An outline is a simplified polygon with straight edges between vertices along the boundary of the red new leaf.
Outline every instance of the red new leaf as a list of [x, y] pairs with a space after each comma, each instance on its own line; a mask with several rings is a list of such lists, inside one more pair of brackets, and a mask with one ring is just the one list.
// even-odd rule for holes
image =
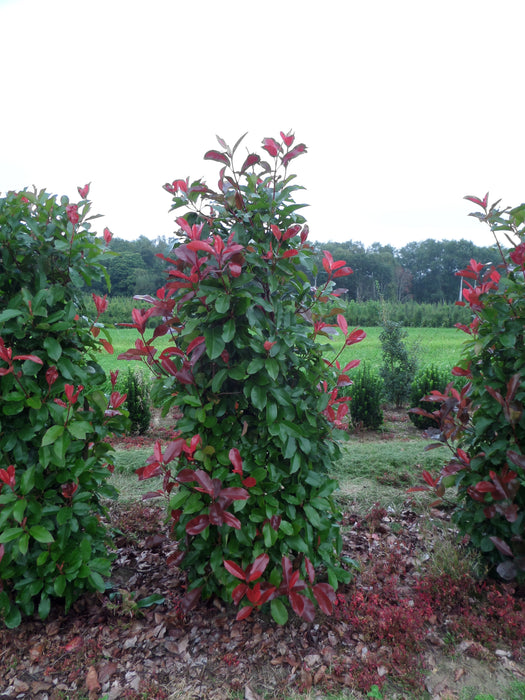
[[336, 599], [336, 594], [332, 586], [326, 583], [319, 583], [314, 585], [312, 589], [317, 602], [322, 611], [327, 615], [331, 615], [333, 610], [333, 605]]
[[249, 497], [249, 493], [244, 488], [236, 487], [228, 487], [220, 491], [220, 500], [225, 503], [237, 500], [247, 500]]
[[345, 346], [349, 346], [357, 343], [363, 341], [366, 336], [366, 332], [360, 329], [356, 329], [350, 333], [347, 337], [345, 342]]
[[187, 534], [192, 536], [200, 533], [208, 527], [209, 523], [209, 517], [207, 514], [203, 514], [196, 517], [189, 521], [186, 526], [186, 530]]
[[296, 146], [291, 150], [287, 153], [285, 155], [282, 160], [283, 165], [287, 165], [291, 160], [302, 154], [306, 152], [306, 145], [302, 143]]
[[256, 580], [261, 577], [265, 570], [269, 562], [269, 556], [266, 552], [257, 557], [253, 563], [249, 568], [247, 574], [248, 576], [246, 580], [249, 582]]
[[251, 604], [257, 604], [261, 596], [260, 583], [257, 583], [253, 589], [247, 588], [246, 595]]
[[238, 613], [235, 620], [240, 621], [246, 619], [251, 613], [254, 607], [250, 606], [244, 606]]
[[43, 361], [37, 356], [33, 355], [17, 355], [12, 358], [14, 360], [29, 360], [33, 362], [38, 364], [43, 365]]
[[468, 200], [472, 202], [485, 209], [487, 207], [488, 199], [488, 191], [483, 199], [483, 200], [475, 196], [464, 196], [464, 199]]
[[245, 572], [239, 565], [234, 562], [230, 560], [224, 560], [223, 563], [226, 569], [234, 576], [242, 581], [246, 580], [246, 576]]
[[342, 371], [345, 372], [349, 371], [351, 369], [356, 367], [360, 364], [361, 360], [360, 359], [356, 359], [351, 361], [346, 365], [345, 366]]
[[311, 562], [308, 557], [305, 557], [305, 566], [308, 577], [310, 584], [314, 584], [313, 583], [315, 576], [315, 571], [313, 566]]
[[234, 467], [234, 472], [242, 476], [243, 470], [243, 462], [239, 450], [236, 448], [231, 448], [229, 452], [229, 457], [230, 461]]
[[224, 523], [225, 519], [224, 520], [225, 512], [222, 508], [218, 503], [212, 503], [209, 508], [209, 521], [210, 525], [220, 526]]
[[351, 274], [353, 274], [353, 269], [347, 266], [345, 266], [335, 271], [333, 275], [334, 278], [338, 278], [343, 276], [347, 276]]
[[219, 152], [215, 150], [209, 150], [205, 154], [203, 159], [216, 161], [224, 164], [229, 166], [230, 161], [226, 154]]
[[250, 167], [257, 164], [260, 160], [260, 156], [256, 154], [249, 154], [244, 162], [242, 167], [241, 169], [241, 173], [243, 173]]
[[501, 553], [505, 556], [513, 557], [514, 555], [507, 543], [498, 537], [494, 536], [489, 536], [489, 538], [494, 544], [500, 553]]
[[227, 511], [223, 511], [223, 523], [238, 530], [242, 529], [241, 528], [241, 522], [233, 515]]
[[281, 148], [277, 142], [272, 138], [263, 138], [263, 148], [273, 157], [277, 156]]
[[232, 592], [232, 599], [235, 605], [239, 605], [240, 602], [245, 595], [249, 587], [244, 583], [240, 583], [242, 584], [237, 585]]
[[430, 486], [434, 488], [437, 482], [428, 471], [424, 470], [422, 473], [423, 480]]

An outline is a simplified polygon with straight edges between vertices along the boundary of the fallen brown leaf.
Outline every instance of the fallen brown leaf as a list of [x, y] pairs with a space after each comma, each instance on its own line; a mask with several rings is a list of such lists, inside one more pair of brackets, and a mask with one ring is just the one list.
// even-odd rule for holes
[[255, 694], [247, 684], [245, 687], [244, 700], [261, 700], [261, 696], [256, 693]]
[[95, 667], [91, 666], [88, 670], [86, 677], [86, 687], [90, 692], [90, 696], [93, 691], [99, 691], [101, 688], [98, 678], [98, 675]]

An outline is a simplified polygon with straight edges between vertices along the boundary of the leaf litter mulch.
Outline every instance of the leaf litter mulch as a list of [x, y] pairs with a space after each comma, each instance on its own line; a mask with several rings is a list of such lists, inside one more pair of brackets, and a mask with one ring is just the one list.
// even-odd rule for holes
[[[276, 625], [270, 617], [257, 612], [244, 622], [235, 622], [235, 610], [217, 601], [202, 603], [185, 616], [180, 613], [180, 601], [187, 585], [182, 571], [165, 563], [174, 546], [166, 532], [160, 507], [138, 504], [132, 506], [114, 505], [110, 512], [111, 525], [117, 530], [114, 572], [106, 595], [92, 595], [79, 599], [67, 616], [57, 604], [46, 621], [27, 619], [15, 630], [0, 629], [0, 698], [29, 698], [37, 700], [120, 698], [213, 698], [219, 700], [229, 698], [285, 698], [296, 692], [322, 698], [324, 693], [350, 691], [363, 698], [374, 683], [384, 690], [385, 698], [457, 698], [461, 686], [481, 683], [486, 693], [500, 682], [524, 681], [525, 600], [522, 592], [508, 586], [480, 584], [466, 574], [427, 576], [424, 567], [432, 558], [433, 541], [421, 533], [424, 519], [409, 508], [395, 516], [376, 506], [365, 518], [347, 510], [344, 520], [344, 555], [360, 562], [360, 572], [339, 593], [334, 616], [319, 615], [312, 624], [296, 618], [283, 628]], [[136, 607], [144, 601], [164, 600], [146, 607]]]

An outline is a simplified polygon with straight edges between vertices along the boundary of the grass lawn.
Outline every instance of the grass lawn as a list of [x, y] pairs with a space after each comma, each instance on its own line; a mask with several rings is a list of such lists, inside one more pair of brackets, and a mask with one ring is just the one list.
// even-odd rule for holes
[[[443, 368], [452, 368], [459, 359], [462, 345], [466, 337], [463, 332], [455, 328], [408, 328], [407, 342], [409, 346], [415, 344], [418, 348], [419, 365], [423, 367], [433, 364]], [[361, 343], [346, 348], [339, 359], [341, 366], [353, 359], [360, 359], [376, 367], [381, 364], [381, 348], [379, 337], [382, 329], [378, 327], [364, 327], [367, 337]], [[99, 362], [106, 372], [118, 369], [125, 371], [127, 367], [139, 367], [138, 363], [134, 361], [130, 362], [117, 359], [119, 354], [134, 346], [135, 341], [138, 337], [134, 329], [116, 329], [111, 332], [114, 354], [100, 353]], [[336, 338], [333, 344], [326, 345], [326, 357], [330, 360], [341, 347]], [[166, 337], [157, 338], [155, 345], [159, 351], [165, 348], [169, 343]]]

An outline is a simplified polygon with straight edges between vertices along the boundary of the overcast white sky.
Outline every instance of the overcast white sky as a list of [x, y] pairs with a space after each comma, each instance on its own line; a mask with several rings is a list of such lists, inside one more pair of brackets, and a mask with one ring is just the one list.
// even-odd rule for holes
[[164, 183], [179, 178], [205, 176], [215, 187], [219, 165], [201, 160], [206, 150], [217, 147], [216, 133], [232, 144], [247, 130], [246, 144], [257, 149], [262, 139], [292, 129], [309, 150], [294, 162], [299, 183], [308, 189], [297, 199], [312, 205], [305, 211], [313, 240], [358, 240], [368, 245], [376, 241], [398, 248], [415, 240], [466, 238], [485, 246], [493, 241], [482, 225], [467, 214], [474, 208], [461, 198], [466, 194], [503, 198], [503, 204], [517, 205], [525, 199], [524, 154], [525, 60], [523, 50], [524, 0], [439, 0], [328, 0], [322, 3], [305, 0], [213, 0], [83, 0], [0, 0], [0, 192], [32, 185], [78, 199], [76, 186], [92, 181], [90, 197], [114, 235], [125, 238], [168, 236], [176, 229]]

